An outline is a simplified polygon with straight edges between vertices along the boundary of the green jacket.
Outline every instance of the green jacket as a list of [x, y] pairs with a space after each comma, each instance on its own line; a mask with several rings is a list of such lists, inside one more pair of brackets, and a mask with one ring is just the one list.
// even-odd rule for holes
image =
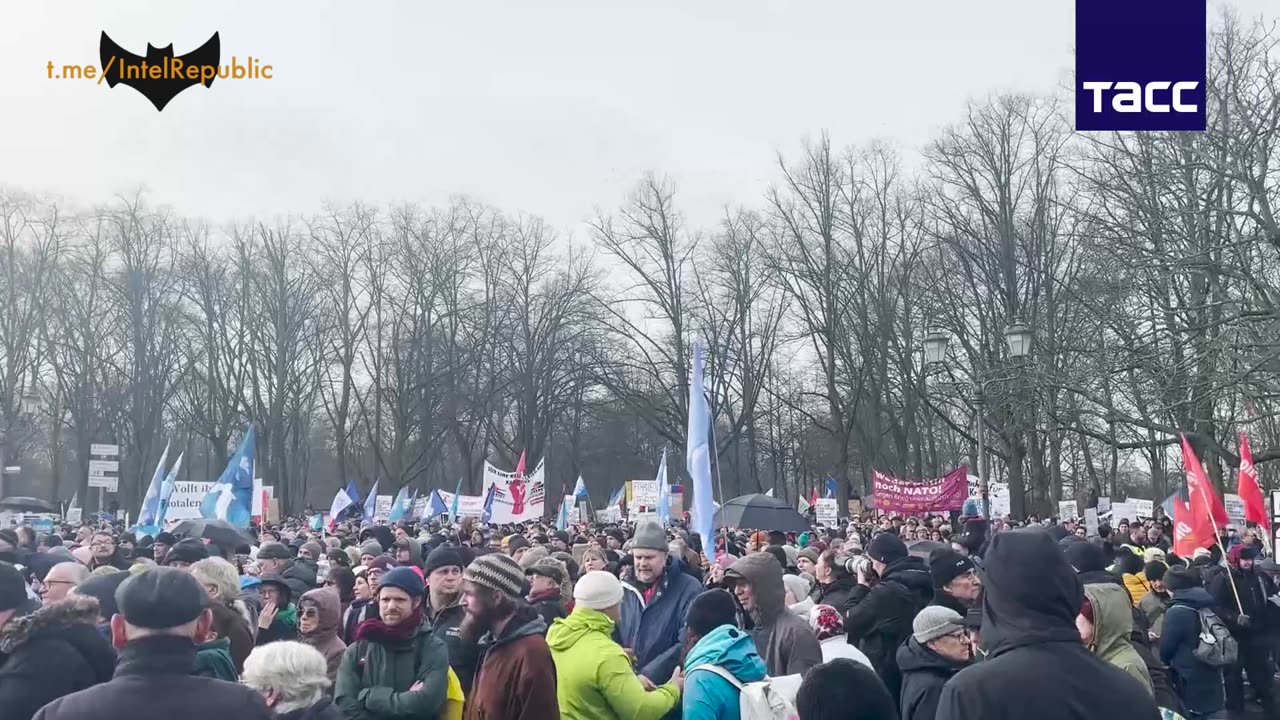
[[[364, 639], [358, 640], [346, 648], [339, 667], [335, 687], [335, 702], [349, 720], [379, 720], [395, 718], [435, 718], [446, 700], [449, 666], [447, 649], [443, 642], [432, 635], [430, 623], [424, 620], [410, 642], [397, 646]], [[416, 691], [409, 690], [417, 682], [422, 682], [422, 688]]]
[[1094, 637], [1090, 649], [1101, 659], [1133, 676], [1154, 696], [1153, 684], [1145, 663], [1134, 648], [1129, 638], [1133, 628], [1133, 617], [1128, 590], [1118, 585], [1107, 583], [1084, 585], [1084, 594], [1093, 606]]
[[193, 669], [194, 675], [233, 682], [240, 681], [230, 654], [230, 638], [219, 638], [196, 646], [196, 651]]
[[645, 691], [622, 648], [611, 639], [614, 622], [600, 611], [578, 606], [568, 617], [555, 620], [549, 629], [546, 639], [556, 668], [557, 684], [557, 698], [562, 720], [659, 720], [679, 702], [680, 692], [673, 683], [668, 683], [650, 692]]

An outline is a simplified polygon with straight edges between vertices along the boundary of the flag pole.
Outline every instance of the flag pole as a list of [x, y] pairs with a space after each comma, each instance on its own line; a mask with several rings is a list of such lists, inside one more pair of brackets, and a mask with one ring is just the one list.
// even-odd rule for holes
[[[1240, 614], [1245, 614], [1242, 605], [1238, 590], [1230, 571], [1230, 565], [1228, 560], [1227, 576]], [[1222, 545], [1216, 521], [1212, 518], [1212, 511], [1210, 510], [1209, 517], [1211, 525], [1214, 527], [1214, 542], [1219, 548], [1225, 562], [1227, 559], [1227, 554], [1226, 550]], [[1202, 503], [1207, 510], [1211, 507], [1207, 497], [1204, 496], [1205, 491], [1200, 482], [1194, 484], [1201, 495]]]

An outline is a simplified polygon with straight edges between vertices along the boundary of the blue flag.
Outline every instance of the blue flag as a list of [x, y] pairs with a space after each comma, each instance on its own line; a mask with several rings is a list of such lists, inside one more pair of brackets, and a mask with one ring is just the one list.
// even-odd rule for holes
[[460, 477], [455, 489], [452, 500], [450, 505], [448, 519], [450, 523], [456, 523], [458, 518], [461, 492], [462, 486], [462, 478]]
[[490, 486], [489, 490], [486, 494], [483, 507], [482, 516], [482, 522], [489, 523], [492, 515], [492, 506], [495, 496], [496, 483]]
[[167, 442], [144, 497], [142, 506], [139, 511], [137, 519], [137, 527], [141, 528], [156, 525], [156, 520], [158, 516], [161, 501], [163, 480], [165, 476], [165, 464], [170, 444]]
[[448, 512], [448, 508], [439, 490], [433, 490], [430, 496], [429, 511], [429, 517], [437, 517]]
[[363, 506], [364, 521], [372, 522], [374, 519], [376, 504], [376, 498], [379, 481], [376, 477], [374, 484], [365, 499]]
[[163, 528], [171, 496], [174, 490], [176, 480], [182, 464], [184, 453], [180, 453], [172, 468], [169, 471], [162, 482], [159, 507], [154, 525], [157, 533]]
[[238, 449], [232, 456], [223, 472], [203, 501], [201, 507], [202, 518], [210, 519], [222, 519], [238, 527], [247, 528], [251, 517], [254, 461], [256, 454], [256, 436], [254, 427], [251, 423]]
[[580, 475], [578, 478], [574, 488], [573, 494], [576, 499], [586, 498], [588, 494], [583, 477]]
[[704, 391], [704, 370], [701, 341], [694, 341], [692, 367], [688, 408], [686, 469], [692, 481], [693, 498], [692, 513], [692, 529], [700, 536], [704, 554], [714, 561], [714, 509], [712, 492], [709, 444], [710, 415]]
[[825, 493], [824, 498], [833, 499], [837, 497], [837, 482], [835, 478], [829, 476], [825, 482]]
[[665, 526], [670, 524], [670, 493], [667, 475], [667, 459], [666, 448], [664, 447], [658, 475], [657, 479], [658, 483], [658, 504], [656, 510], [656, 514], [660, 522]]
[[609, 498], [606, 507], [611, 507], [619, 505], [622, 501], [624, 496], [625, 485], [618, 488]]
[[557, 531], [566, 531], [568, 526], [569, 510], [570, 504], [573, 500], [570, 498], [562, 498], [560, 505], [560, 509], [557, 518]]
[[387, 519], [390, 524], [402, 520], [407, 512], [407, 502], [411, 501], [408, 494], [409, 487], [407, 485], [400, 488], [393, 501], [392, 506]]

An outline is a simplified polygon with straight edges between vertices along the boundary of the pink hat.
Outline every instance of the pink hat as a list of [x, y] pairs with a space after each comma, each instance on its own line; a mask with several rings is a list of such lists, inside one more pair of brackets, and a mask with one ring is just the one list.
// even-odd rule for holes
[[717, 556], [715, 563], [726, 571], [734, 561], [739, 558], [727, 553]]

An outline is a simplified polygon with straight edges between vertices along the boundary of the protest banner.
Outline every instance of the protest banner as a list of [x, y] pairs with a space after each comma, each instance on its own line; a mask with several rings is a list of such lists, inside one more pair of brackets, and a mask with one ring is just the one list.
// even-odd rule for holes
[[202, 518], [201, 505], [205, 497], [213, 488], [214, 482], [180, 481], [174, 483], [164, 515], [166, 525], [182, 520]]
[[1064, 520], [1069, 519], [1077, 519], [1078, 515], [1077, 504], [1075, 500], [1063, 500], [1058, 502], [1058, 514], [1059, 518]]
[[884, 512], [907, 513], [943, 512], [961, 509], [968, 494], [968, 487], [966, 469], [962, 466], [939, 478], [928, 480], [907, 480], [894, 477], [879, 471], [873, 471], [873, 486], [876, 510]]
[[830, 527], [836, 526], [838, 522], [838, 501], [833, 498], [820, 498], [816, 500], [815, 511], [818, 524]]
[[481, 497], [488, 497], [492, 491], [491, 522], [498, 524], [518, 523], [543, 517], [545, 505], [544, 463], [539, 463], [535, 470], [521, 477], [512, 472], [501, 471], [486, 461], [484, 469], [484, 479]]

